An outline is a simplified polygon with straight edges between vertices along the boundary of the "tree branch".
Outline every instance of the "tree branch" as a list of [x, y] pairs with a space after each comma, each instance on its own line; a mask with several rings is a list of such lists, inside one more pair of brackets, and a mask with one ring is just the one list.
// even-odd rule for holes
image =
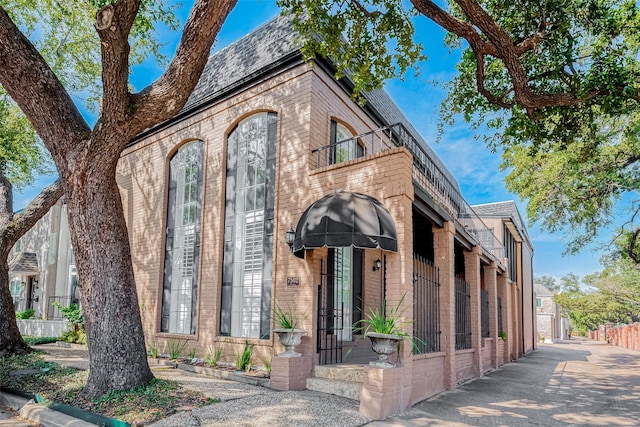
[[503, 96], [499, 98], [495, 96], [486, 88], [484, 84], [485, 80], [485, 76], [484, 55], [478, 52], [474, 51], [476, 59], [476, 83], [478, 91], [482, 95], [491, 103], [507, 109], [512, 107], [514, 103], [505, 101]]
[[[101, 41], [103, 96], [102, 103], [101, 126], [107, 126], [124, 121], [126, 117], [129, 103], [128, 85], [129, 71], [129, 59], [130, 47], [128, 41], [128, 36], [140, 6], [141, 0], [119, 0], [114, 3], [106, 5], [97, 12], [95, 26]], [[105, 119], [109, 119], [112, 123], [104, 123]]]
[[132, 96], [133, 118], [131, 126], [134, 135], [154, 124], [170, 118], [181, 110], [198, 81], [208, 59], [211, 47], [225, 19], [235, 5], [237, 0], [197, 0], [193, 6], [184, 28], [183, 34], [175, 56], [165, 73], [155, 82], [138, 93]]
[[64, 189], [62, 181], [59, 177], [55, 182], [45, 188], [21, 211], [13, 216], [13, 233], [17, 236], [16, 240], [34, 226], [39, 219], [46, 214], [49, 210], [64, 194]]
[[474, 51], [476, 51], [498, 57], [498, 53], [494, 46], [482, 39], [480, 35], [472, 25], [457, 18], [448, 13], [432, 1], [428, 0], [410, 0], [417, 10], [424, 15], [446, 30], [463, 38], [471, 45]]
[[12, 21], [4, 9], [0, 6], [0, 83], [32, 123], [38, 134], [57, 162], [65, 163], [70, 152], [59, 147], [69, 147], [89, 137], [90, 129], [58, 79], [34, 46], [20, 31]]

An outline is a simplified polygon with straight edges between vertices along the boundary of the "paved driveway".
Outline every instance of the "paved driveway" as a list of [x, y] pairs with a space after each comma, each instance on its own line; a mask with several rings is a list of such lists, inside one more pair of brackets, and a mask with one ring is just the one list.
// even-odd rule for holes
[[414, 406], [409, 413], [380, 422], [373, 422], [372, 426], [604, 426], [640, 426], [640, 352], [633, 351], [594, 342], [573, 340], [561, 343], [541, 345], [539, 349], [521, 360], [504, 366], [484, 377], [460, 386], [457, 390], [444, 393]]

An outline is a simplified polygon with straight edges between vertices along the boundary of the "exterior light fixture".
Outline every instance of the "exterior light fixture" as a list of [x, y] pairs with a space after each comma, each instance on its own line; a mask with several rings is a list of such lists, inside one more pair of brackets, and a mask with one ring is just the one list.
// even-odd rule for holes
[[292, 227], [291, 225], [290, 228], [286, 231], [285, 236], [285, 240], [288, 245], [291, 249], [292, 251], [292, 247], [295, 239], [295, 232]]
[[382, 266], [382, 263], [380, 259], [379, 258], [374, 262], [373, 271], [375, 271], [380, 270]]

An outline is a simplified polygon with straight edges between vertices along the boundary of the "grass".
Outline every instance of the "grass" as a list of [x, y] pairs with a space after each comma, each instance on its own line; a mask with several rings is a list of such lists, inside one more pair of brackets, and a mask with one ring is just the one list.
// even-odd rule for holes
[[235, 352], [235, 365], [236, 369], [240, 370], [251, 371], [251, 359], [253, 352], [254, 348], [254, 344], [249, 344], [247, 340], [245, 340], [245, 344], [242, 352]]
[[[81, 393], [89, 372], [59, 366], [52, 362], [45, 361], [41, 354], [28, 354], [28, 355], [14, 356], [0, 358], [0, 386], [21, 390], [29, 393], [38, 394], [50, 400], [71, 405], [109, 417], [116, 418], [130, 423], [139, 422], [149, 422], [167, 417], [179, 410], [188, 410], [217, 402], [196, 391], [184, 389], [176, 382], [157, 379], [153, 379], [148, 386], [127, 390], [110, 392], [96, 400], [86, 400]], [[37, 373], [19, 376], [10, 376], [10, 371], [28, 369], [37, 370]]]
[[178, 359], [182, 354], [188, 342], [187, 340], [168, 340], [167, 345], [169, 353], [169, 359], [174, 360]]
[[203, 360], [211, 367], [217, 366], [223, 354], [224, 350], [224, 347], [221, 343], [217, 346], [207, 346], [207, 354]]

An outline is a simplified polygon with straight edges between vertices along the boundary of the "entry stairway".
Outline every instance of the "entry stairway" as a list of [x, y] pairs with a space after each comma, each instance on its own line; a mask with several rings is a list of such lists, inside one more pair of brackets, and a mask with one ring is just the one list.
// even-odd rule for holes
[[307, 389], [348, 398], [360, 401], [364, 373], [362, 364], [341, 364], [337, 365], [322, 365], [316, 366], [314, 371], [315, 377], [308, 378], [306, 384]]
[[306, 384], [307, 389], [348, 398], [360, 401], [364, 372], [364, 367], [368, 362], [376, 359], [376, 354], [370, 349], [370, 343], [360, 339], [355, 341], [352, 345], [345, 344], [343, 351], [343, 359], [344, 363], [328, 365], [319, 365], [314, 368], [314, 377], [308, 378]]

